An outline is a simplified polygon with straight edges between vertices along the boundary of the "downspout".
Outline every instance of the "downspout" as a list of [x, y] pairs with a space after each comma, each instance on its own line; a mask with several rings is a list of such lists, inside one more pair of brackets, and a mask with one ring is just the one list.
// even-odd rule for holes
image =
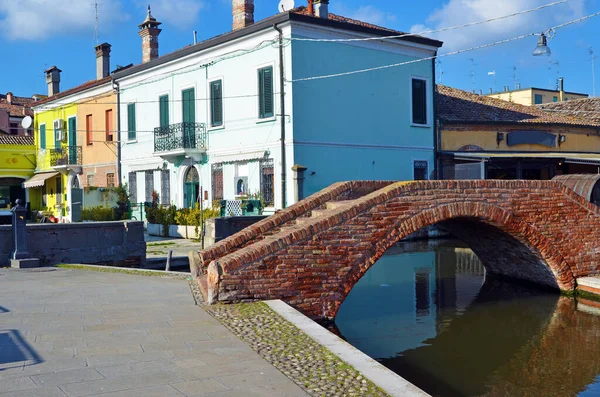
[[437, 49], [435, 54], [432, 60], [431, 59], [432, 65], [433, 97], [433, 112], [434, 154], [434, 170], [433, 179], [438, 179], [441, 177], [439, 155], [439, 148], [440, 144], [439, 139], [439, 130], [437, 114], [437, 104], [436, 106], [437, 98], [436, 69], [435, 64], [437, 57]]
[[287, 165], [286, 161], [285, 146], [286, 131], [285, 122], [285, 102], [284, 81], [285, 83], [284, 74], [284, 68], [283, 37], [283, 31], [276, 24], [272, 27], [279, 33], [279, 60], [280, 94], [281, 120], [281, 165], [282, 163], [281, 183], [282, 193], [281, 191], [282, 203], [282, 209], [286, 209], [286, 171]]
[[121, 156], [121, 127], [120, 108], [121, 110], [120, 103], [120, 85], [114, 80], [112, 80], [113, 86], [114, 88], [116, 85], [117, 95], [117, 110], [116, 114], [117, 120], [117, 132], [116, 136], [117, 150], [117, 158], [116, 162], [118, 186], [122, 185]]

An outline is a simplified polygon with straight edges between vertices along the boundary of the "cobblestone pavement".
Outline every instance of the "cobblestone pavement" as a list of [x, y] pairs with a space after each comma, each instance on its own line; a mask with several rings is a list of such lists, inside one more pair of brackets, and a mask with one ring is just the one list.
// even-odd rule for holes
[[[388, 396], [385, 392], [378, 388], [353, 368], [345, 363], [311, 338], [298, 330], [295, 326], [284, 319], [266, 305], [260, 302], [234, 305], [221, 305], [205, 306], [206, 310], [283, 373], [305, 389], [312, 396], [334, 397], [351, 396]], [[202, 300], [199, 289], [194, 281], [189, 283], [198, 302]]]
[[222, 397], [245, 396], [300, 397], [308, 394], [271, 365], [201, 308], [194, 305], [187, 281], [111, 273], [66, 269], [16, 270], [0, 268], [0, 396], [23, 397], [87, 396], [122, 397], [218, 396]]

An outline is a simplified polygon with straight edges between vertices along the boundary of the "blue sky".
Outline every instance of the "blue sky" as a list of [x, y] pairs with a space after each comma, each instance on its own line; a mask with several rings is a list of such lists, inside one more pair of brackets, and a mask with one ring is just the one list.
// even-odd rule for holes
[[[45, 68], [56, 64], [62, 71], [61, 89], [71, 88], [95, 77], [94, 32], [94, 0], [0, 0], [0, 51], [3, 55], [0, 65], [0, 92], [26, 96], [47, 91], [43, 72]], [[597, 57], [596, 80], [600, 82], [600, 16], [559, 30], [550, 43], [552, 58], [530, 56], [538, 38], [531, 37], [518, 41], [441, 59], [438, 76], [444, 84], [467, 90], [501, 90], [503, 86], [514, 86], [514, 67], [518, 81], [522, 86], [553, 87], [559, 74], [565, 78], [565, 90], [592, 94], [592, 66], [589, 48], [594, 46]], [[493, 18], [550, 3], [557, 0], [422, 0], [408, 3], [398, 0], [330, 0], [330, 11], [402, 31], [418, 32]], [[231, 2], [226, 0], [150, 0], [153, 15], [163, 23], [160, 39], [160, 53], [165, 54], [192, 43], [192, 30], [197, 30], [199, 41], [231, 30]], [[446, 42], [440, 53], [467, 48], [544, 30], [570, 20], [600, 11], [600, 0], [569, 0], [565, 3], [533, 13], [469, 28], [459, 29], [433, 36]], [[144, 19], [148, 0], [99, 0], [99, 41], [112, 43], [111, 67], [141, 62], [141, 45], [137, 25]], [[255, 0], [255, 19], [259, 20], [276, 13], [278, 0]], [[600, 83], [596, 83], [596, 91], [600, 96]], [[304, 4], [305, 0], [296, 0], [296, 5]], [[475, 78], [474, 85], [471, 73], [473, 67]], [[487, 74], [494, 71], [495, 77]]]

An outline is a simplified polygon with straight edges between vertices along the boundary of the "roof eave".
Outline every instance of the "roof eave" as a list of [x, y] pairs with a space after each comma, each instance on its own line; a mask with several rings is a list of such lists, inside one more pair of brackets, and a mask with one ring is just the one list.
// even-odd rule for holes
[[531, 122], [521, 123], [517, 122], [495, 121], [458, 121], [454, 120], [450, 121], [444, 119], [438, 116], [439, 121], [446, 125], [502, 125], [523, 126], [533, 125], [538, 126], [557, 126], [561, 127], [582, 128], [589, 128], [596, 129], [600, 128], [600, 124], [598, 125], [584, 125], [564, 123], [554, 122]]

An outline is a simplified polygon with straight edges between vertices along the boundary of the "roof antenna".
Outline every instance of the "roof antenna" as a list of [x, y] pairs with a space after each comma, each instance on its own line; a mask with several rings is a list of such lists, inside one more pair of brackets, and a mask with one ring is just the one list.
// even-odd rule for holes
[[309, 15], [314, 16], [314, 0], [308, 0], [308, 11]]
[[94, 37], [96, 45], [100, 44], [99, 43], [99, 37], [98, 39], [99, 33], [99, 26], [98, 7], [98, 1], [96, 0], [94, 0], [93, 7], [94, 7], [95, 17]]

